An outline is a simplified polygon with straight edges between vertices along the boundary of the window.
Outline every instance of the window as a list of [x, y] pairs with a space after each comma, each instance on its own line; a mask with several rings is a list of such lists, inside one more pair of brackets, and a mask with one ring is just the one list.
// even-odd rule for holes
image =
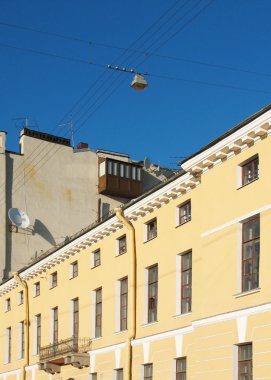
[[78, 261], [76, 261], [70, 264], [70, 279], [74, 278], [78, 276]]
[[135, 180], [136, 180], [136, 167], [133, 166], [132, 169], [132, 179]]
[[55, 307], [53, 310], [53, 344], [56, 344], [58, 341], [58, 307]]
[[8, 327], [6, 330], [6, 363], [10, 363], [11, 361], [11, 349], [12, 345], [11, 334], [11, 327]]
[[101, 265], [101, 256], [100, 249], [97, 250], [93, 252], [92, 251], [91, 267], [94, 268]]
[[154, 265], [148, 269], [148, 323], [154, 322], [157, 321], [157, 313], [158, 293], [158, 265]]
[[120, 177], [124, 177], [124, 164], [119, 164]]
[[95, 296], [96, 300], [95, 301], [95, 337], [101, 337], [102, 329], [102, 288], [100, 288], [95, 291]]
[[113, 169], [112, 175], [113, 174], [115, 176], [117, 176], [117, 163], [115, 162], [112, 163]]
[[179, 225], [185, 224], [185, 223], [190, 221], [191, 219], [191, 200], [188, 201], [178, 207], [179, 209]]
[[11, 299], [9, 298], [8, 297], [5, 301], [5, 312], [7, 312], [11, 310]]
[[259, 160], [258, 156], [254, 158], [242, 165], [242, 184], [243, 186], [259, 178]]
[[107, 161], [107, 173], [111, 175], [112, 173], [112, 162], [111, 161]]
[[176, 361], [176, 380], [186, 380], [186, 358], [177, 358]]
[[128, 299], [128, 279], [127, 277], [121, 280], [120, 281], [120, 331], [123, 331], [127, 329], [127, 319]]
[[128, 178], [126, 179], [130, 178], [130, 166], [129, 165], [125, 165], [125, 178]]
[[189, 252], [182, 255], [181, 256], [181, 313], [187, 313], [191, 311], [192, 288], [192, 252]]
[[20, 291], [18, 294], [18, 305], [20, 305], [24, 303], [24, 295], [23, 291]]
[[73, 300], [73, 337], [76, 341], [78, 340], [79, 332], [79, 299], [77, 298]]
[[126, 235], [122, 236], [122, 237], [118, 239], [118, 255], [121, 255], [127, 252], [127, 244]]
[[114, 371], [116, 372], [116, 374], [115, 379], [118, 380], [123, 380], [123, 369], [118, 369]]
[[53, 288], [57, 286], [57, 272], [55, 272], [51, 274], [50, 277], [50, 288]]
[[141, 169], [139, 168], [137, 168], [137, 180], [140, 181], [141, 181]]
[[97, 380], [97, 373], [92, 373], [90, 374], [91, 378], [89, 379], [93, 380]]
[[156, 218], [146, 224], [145, 226], [146, 228], [146, 241], [150, 240], [156, 237], [157, 237], [157, 220]]
[[35, 316], [35, 326], [36, 332], [35, 330], [36, 339], [35, 350], [36, 354], [39, 354], [41, 345], [41, 314], [39, 314]]
[[260, 245], [260, 220], [258, 215], [257, 217], [249, 220], [243, 224], [242, 245], [242, 290], [243, 292], [251, 290], [259, 287], [259, 267]]
[[34, 284], [33, 289], [33, 296], [36, 297], [40, 295], [40, 282], [38, 282]]
[[153, 374], [153, 365], [151, 364], [145, 364], [144, 367], [144, 380], [152, 380], [153, 376], [152, 378]]
[[21, 321], [19, 324], [19, 359], [23, 359], [25, 356], [25, 336], [24, 321]]
[[252, 380], [252, 345], [251, 343], [247, 343], [238, 346], [238, 380]]

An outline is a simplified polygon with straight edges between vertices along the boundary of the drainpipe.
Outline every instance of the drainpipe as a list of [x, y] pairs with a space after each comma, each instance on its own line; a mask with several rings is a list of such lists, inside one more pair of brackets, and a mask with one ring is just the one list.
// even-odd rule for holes
[[23, 287], [24, 291], [25, 316], [24, 323], [26, 329], [25, 334], [25, 364], [23, 365], [22, 380], [26, 380], [26, 369], [29, 365], [29, 303], [28, 286], [26, 282], [27, 281], [22, 280], [18, 272], [13, 272], [13, 275], [16, 282]]
[[130, 231], [130, 247], [129, 270], [129, 275], [128, 280], [130, 291], [128, 294], [130, 294], [130, 299], [128, 303], [129, 311], [129, 318], [128, 331], [127, 346], [126, 369], [126, 376], [123, 377], [127, 380], [132, 380], [132, 349], [131, 340], [135, 339], [136, 333], [136, 252], [135, 235], [135, 231], [134, 227], [130, 221], [124, 216], [121, 208], [116, 208], [115, 210], [117, 218], [122, 222], [125, 227]]

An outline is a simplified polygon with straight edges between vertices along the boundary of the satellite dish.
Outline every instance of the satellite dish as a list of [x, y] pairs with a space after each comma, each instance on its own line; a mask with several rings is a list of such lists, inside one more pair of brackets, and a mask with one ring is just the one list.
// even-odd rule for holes
[[29, 218], [26, 213], [18, 208], [10, 208], [8, 212], [8, 216], [11, 222], [17, 227], [23, 228], [27, 228], [28, 227], [30, 223]]
[[149, 157], [145, 157], [144, 162], [144, 167], [145, 169], [149, 169], [151, 165], [151, 161]]

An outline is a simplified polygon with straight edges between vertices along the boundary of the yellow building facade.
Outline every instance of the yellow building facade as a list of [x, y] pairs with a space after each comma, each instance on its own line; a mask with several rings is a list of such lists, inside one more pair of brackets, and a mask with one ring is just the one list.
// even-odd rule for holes
[[222, 380], [271, 379], [271, 233], [271, 183], [270, 179], [271, 123], [271, 106], [268, 106], [208, 145], [181, 163], [184, 171], [172, 179], [131, 202], [102, 223], [83, 233], [58, 250], [28, 266], [0, 285], [0, 380], [55, 380], [59, 379], [116, 380], [183, 380], [187, 379], [208, 380]]

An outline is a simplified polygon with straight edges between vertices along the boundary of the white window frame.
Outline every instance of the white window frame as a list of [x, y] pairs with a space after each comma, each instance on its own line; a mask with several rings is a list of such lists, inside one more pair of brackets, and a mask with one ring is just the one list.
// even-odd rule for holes
[[20, 321], [18, 325], [18, 359], [20, 360], [24, 358], [23, 355], [23, 330], [25, 334], [24, 323], [24, 321]]
[[23, 290], [22, 290], [18, 292], [18, 305], [22, 305], [24, 302], [24, 294]]
[[7, 329], [6, 327], [6, 340], [5, 349], [6, 347], [5, 352], [5, 364], [11, 363], [11, 360], [12, 352], [9, 358], [9, 352], [11, 352], [10, 343], [10, 338], [12, 333], [11, 328], [12, 327], [8, 327]]
[[9, 298], [5, 299], [5, 306], [4, 311], [7, 312], [11, 311], [11, 300], [12, 299]]
[[39, 289], [40, 287], [40, 282], [39, 281], [33, 284], [33, 289], [32, 287], [33, 291], [33, 297], [38, 297], [40, 294], [41, 293], [37, 294], [37, 284], [39, 284]]
[[[72, 279], [78, 277], [79, 273], [78, 262], [77, 260], [69, 264], [69, 279]], [[77, 275], [74, 275], [74, 269], [77, 264]]]
[[[58, 273], [57, 271], [53, 271], [55, 272], [51, 273], [49, 278], [50, 282], [50, 289], [52, 289], [56, 287], [57, 287], [58, 283]], [[56, 274], [57, 278], [57, 283], [54, 287], [53, 284], [53, 275]]]

